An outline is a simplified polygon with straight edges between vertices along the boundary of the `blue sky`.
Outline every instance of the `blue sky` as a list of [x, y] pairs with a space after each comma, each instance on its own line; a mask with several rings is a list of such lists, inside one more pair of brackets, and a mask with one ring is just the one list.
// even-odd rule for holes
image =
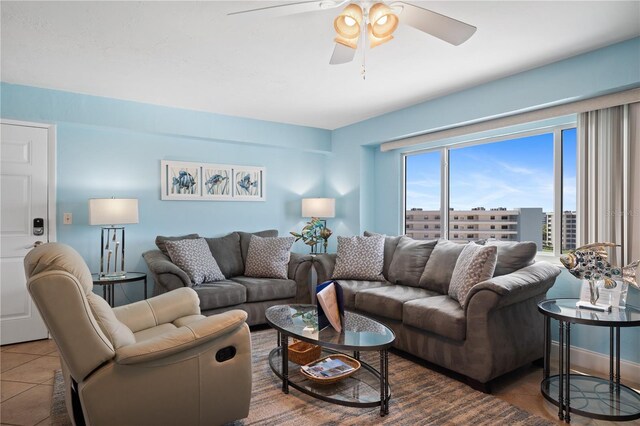
[[[553, 133], [532, 136], [450, 150], [450, 206], [457, 210], [466, 210], [476, 207], [495, 208], [542, 207], [545, 212], [553, 212]], [[436, 151], [407, 156], [407, 208], [420, 207], [426, 210], [440, 210], [440, 152]], [[563, 210], [575, 210], [576, 182], [576, 129], [570, 129], [563, 133]]]

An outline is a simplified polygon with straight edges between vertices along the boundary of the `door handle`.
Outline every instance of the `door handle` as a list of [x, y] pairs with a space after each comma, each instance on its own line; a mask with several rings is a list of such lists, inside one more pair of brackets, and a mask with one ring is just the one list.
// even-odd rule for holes
[[44, 243], [41, 241], [37, 241], [31, 246], [34, 248], [39, 246]]

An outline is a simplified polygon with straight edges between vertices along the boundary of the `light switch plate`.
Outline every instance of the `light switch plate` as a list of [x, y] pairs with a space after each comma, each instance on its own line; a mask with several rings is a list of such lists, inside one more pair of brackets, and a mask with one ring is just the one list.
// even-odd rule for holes
[[64, 213], [63, 218], [63, 224], [68, 224], [66, 225], [72, 224], [72, 213]]

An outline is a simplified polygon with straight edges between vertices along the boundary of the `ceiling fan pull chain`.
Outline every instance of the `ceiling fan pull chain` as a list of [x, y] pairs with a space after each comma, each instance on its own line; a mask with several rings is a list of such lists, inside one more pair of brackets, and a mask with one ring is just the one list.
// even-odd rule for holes
[[367, 51], [366, 39], [367, 35], [365, 30], [362, 34], [362, 49], [361, 47], [362, 55], [362, 68], [361, 73], [362, 77], [366, 82], [366, 49]]

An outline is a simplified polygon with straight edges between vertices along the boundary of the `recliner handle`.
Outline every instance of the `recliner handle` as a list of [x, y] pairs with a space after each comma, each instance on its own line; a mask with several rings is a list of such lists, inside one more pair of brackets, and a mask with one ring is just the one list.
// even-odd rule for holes
[[235, 347], [233, 346], [227, 346], [217, 351], [216, 356], [216, 361], [220, 362], [221, 363], [230, 360], [234, 358], [237, 352]]

